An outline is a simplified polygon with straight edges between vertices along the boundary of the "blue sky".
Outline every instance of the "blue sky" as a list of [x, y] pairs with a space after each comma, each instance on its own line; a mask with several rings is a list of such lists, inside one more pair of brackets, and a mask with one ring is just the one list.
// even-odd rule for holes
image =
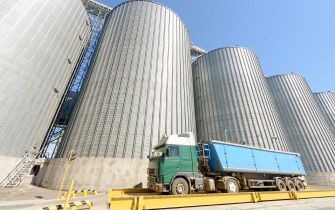
[[[274, 75], [294, 72], [305, 77], [313, 92], [335, 91], [335, 0], [281, 0], [279, 1], [269, 0], [157, 0], [157, 2], [162, 3], [177, 13], [181, 18], [187, 27], [191, 38], [194, 44], [207, 50], [211, 50], [226, 46], [233, 46], [237, 45], [246, 47], [254, 51], [258, 56], [264, 73], [269, 76]], [[96, 0], [111, 7], [114, 7], [125, 1], [123, 0]]]

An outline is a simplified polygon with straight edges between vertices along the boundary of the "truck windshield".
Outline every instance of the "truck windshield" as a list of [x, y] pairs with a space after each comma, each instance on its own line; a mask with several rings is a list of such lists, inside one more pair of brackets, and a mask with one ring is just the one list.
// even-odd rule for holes
[[163, 147], [158, 148], [153, 151], [153, 158], [157, 158], [161, 157], [164, 151], [164, 147], [165, 149], [164, 145]]

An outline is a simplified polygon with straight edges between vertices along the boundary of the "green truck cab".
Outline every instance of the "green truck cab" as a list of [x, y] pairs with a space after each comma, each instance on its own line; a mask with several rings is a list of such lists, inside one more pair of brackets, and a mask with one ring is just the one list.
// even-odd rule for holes
[[158, 192], [170, 192], [173, 194], [189, 194], [192, 189], [190, 189], [199, 176], [196, 150], [195, 145], [195, 138], [193, 133], [184, 133], [186, 134], [172, 135], [161, 139], [155, 147], [150, 159], [148, 170], [148, 188]]

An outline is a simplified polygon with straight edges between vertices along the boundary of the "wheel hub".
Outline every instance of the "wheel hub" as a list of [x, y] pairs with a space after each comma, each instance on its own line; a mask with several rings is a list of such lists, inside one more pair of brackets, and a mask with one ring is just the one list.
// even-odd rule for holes
[[236, 192], [236, 185], [234, 183], [230, 183], [228, 187], [230, 192]]
[[280, 184], [280, 189], [285, 189], [285, 184], [283, 183]]
[[178, 183], [180, 184], [177, 184], [176, 189], [177, 193], [181, 194], [182, 193], [184, 192], [184, 188], [185, 189], [183, 184], [182, 183]]

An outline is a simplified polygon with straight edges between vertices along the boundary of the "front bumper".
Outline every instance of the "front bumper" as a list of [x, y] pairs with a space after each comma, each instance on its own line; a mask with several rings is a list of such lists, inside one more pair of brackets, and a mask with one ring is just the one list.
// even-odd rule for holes
[[158, 192], [162, 192], [162, 184], [159, 184], [158, 181], [158, 177], [154, 176], [148, 176], [148, 182], [147, 187], [152, 190]]
[[160, 184], [157, 183], [153, 184], [148, 184], [148, 188], [154, 191], [159, 192], [163, 192], [163, 184]]
[[158, 192], [169, 192], [169, 184], [163, 184], [158, 182], [158, 177], [149, 176], [148, 178], [148, 182], [147, 187], [152, 190]]

